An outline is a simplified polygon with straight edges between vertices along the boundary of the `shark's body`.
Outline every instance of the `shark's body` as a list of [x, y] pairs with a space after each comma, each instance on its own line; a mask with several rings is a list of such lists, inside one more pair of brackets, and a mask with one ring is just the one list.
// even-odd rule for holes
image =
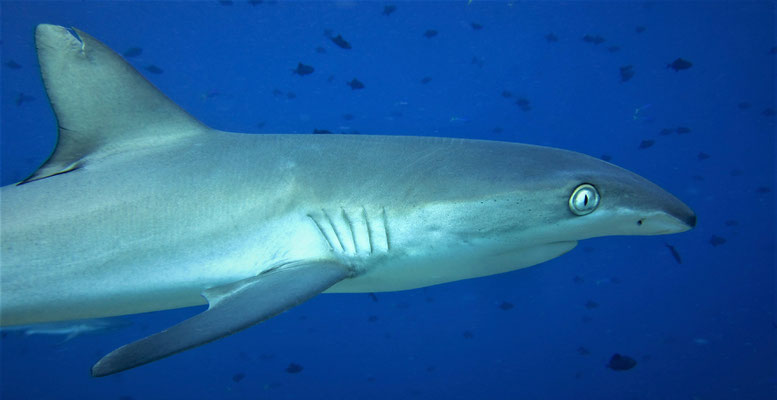
[[250, 135], [217, 131], [202, 125], [166, 98], [112, 51], [88, 35], [77, 31], [79, 38], [62, 27], [41, 24], [35, 32], [43, 77], [60, 126], [59, 144], [48, 162], [21, 184], [2, 188], [2, 257], [0, 265], [0, 325], [9, 325], [120, 315], [210, 303], [209, 310], [170, 329], [114, 351], [92, 368], [95, 376], [117, 372], [214, 340], [273, 316], [321, 292], [366, 292], [408, 289], [513, 270], [543, 262], [571, 250], [580, 239], [615, 234], [642, 235], [680, 232], [695, 225], [695, 215], [687, 206], [652, 183], [628, 171], [584, 155], [558, 149], [511, 143], [438, 138], [326, 135]]

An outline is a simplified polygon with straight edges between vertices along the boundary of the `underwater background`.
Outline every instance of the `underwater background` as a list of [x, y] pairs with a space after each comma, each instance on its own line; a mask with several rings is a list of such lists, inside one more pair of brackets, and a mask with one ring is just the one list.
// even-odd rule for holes
[[[583, 241], [572, 252], [540, 265], [514, 272], [402, 292], [322, 295], [262, 324], [216, 342], [106, 378], [91, 378], [89, 367], [112, 349], [166, 328], [200, 311], [202, 307], [120, 317], [114, 328], [65, 340], [65, 335], [28, 335], [8, 329], [0, 341], [0, 399], [15, 399], [465, 399], [773, 399], [777, 394], [777, 320], [775, 316], [775, 2], [490, 2], [486, 1], [424, 2], [310, 2], [237, 0], [190, 2], [2, 2], [2, 134], [2, 185], [12, 184], [28, 176], [47, 158], [56, 142], [56, 122], [39, 76], [33, 33], [37, 23], [75, 26], [117, 51], [166, 94], [201, 121], [217, 129], [257, 133], [380, 134], [477, 138], [554, 146], [601, 157], [656, 182], [696, 210], [698, 227], [674, 236], [601, 238]], [[610, 361], [615, 353], [636, 361], [623, 369]]]

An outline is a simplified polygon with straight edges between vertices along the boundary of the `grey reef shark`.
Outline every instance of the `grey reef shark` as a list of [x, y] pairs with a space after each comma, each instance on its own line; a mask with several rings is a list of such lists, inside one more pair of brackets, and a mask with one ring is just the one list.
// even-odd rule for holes
[[199, 122], [169, 99], [110, 48], [82, 31], [41, 23], [34, 34], [42, 77], [59, 128], [56, 148], [42, 166], [21, 182], [1, 188], [0, 326], [106, 317], [209, 304], [205, 311], [170, 328], [121, 347], [104, 356], [91, 369], [92, 376], [103, 376], [136, 367], [223, 337], [266, 320], [321, 293], [399, 291], [506, 272], [551, 260], [573, 249], [579, 240], [608, 235], [658, 235], [686, 231], [696, 225], [696, 214], [676, 197], [636, 174], [590, 156], [554, 148], [506, 142], [408, 136], [243, 134], [215, 130]]

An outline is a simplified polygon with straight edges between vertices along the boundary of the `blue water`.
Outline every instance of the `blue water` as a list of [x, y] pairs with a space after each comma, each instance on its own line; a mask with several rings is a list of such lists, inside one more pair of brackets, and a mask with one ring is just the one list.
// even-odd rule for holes
[[[673, 236], [600, 238], [585, 241], [568, 254], [538, 266], [506, 274], [395, 293], [323, 295], [261, 325], [203, 347], [106, 378], [90, 378], [89, 367], [109, 350], [167, 327], [201, 310], [197, 308], [130, 316], [133, 326], [101, 335], [85, 335], [62, 344], [62, 337], [6, 335], [0, 341], [0, 398], [5, 399], [365, 399], [429, 398], [448, 399], [773, 399], [777, 382], [777, 319], [775, 315], [775, 7], [773, 2], [586, 2], [560, 3], [450, 2], [143, 2], [2, 2], [2, 185], [25, 179], [49, 155], [56, 141], [56, 123], [40, 80], [33, 38], [36, 23], [76, 26], [120, 52], [141, 48], [129, 61], [175, 101], [206, 124], [223, 130], [268, 133], [312, 133], [315, 128], [347, 133], [445, 136], [523, 142], [564, 148], [610, 159], [662, 186], [696, 209], [699, 223], [694, 230]], [[605, 367], [615, 352], [632, 357], [638, 365], [624, 372]], [[693, 64], [680, 72], [666, 67], [679, 57]], [[292, 74], [299, 61], [316, 69], [311, 75]], [[324, 33], [345, 38], [353, 48], [339, 48]], [[623, 82], [619, 68], [631, 65], [632, 77]], [[366, 86], [355, 91], [345, 83], [356, 78]], [[298, 374], [285, 371], [291, 362], [304, 367]], [[678, 263], [665, 244], [673, 245], [683, 260]], [[382, 13], [388, 4], [397, 6], [389, 16]]]

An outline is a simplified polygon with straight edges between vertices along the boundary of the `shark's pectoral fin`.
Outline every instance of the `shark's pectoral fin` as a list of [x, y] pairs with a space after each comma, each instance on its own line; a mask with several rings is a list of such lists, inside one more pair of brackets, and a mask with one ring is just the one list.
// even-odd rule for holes
[[227, 336], [277, 315], [315, 296], [351, 274], [351, 270], [341, 264], [330, 262], [309, 262], [281, 268], [230, 284], [209, 289], [203, 295], [209, 300], [209, 309], [168, 329], [121, 347], [106, 355], [93, 366], [91, 371], [93, 376], [104, 376], [142, 365]]

